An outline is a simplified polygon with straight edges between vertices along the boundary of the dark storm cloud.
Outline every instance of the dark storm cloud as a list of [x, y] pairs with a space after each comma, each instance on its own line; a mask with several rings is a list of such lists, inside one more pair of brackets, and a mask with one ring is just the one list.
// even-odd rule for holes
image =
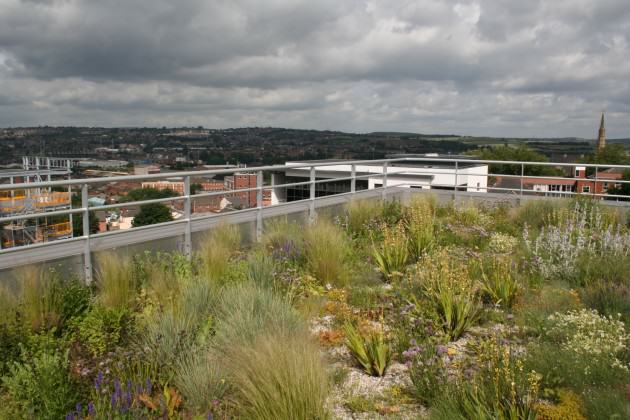
[[385, 130], [510, 135], [591, 135], [597, 111], [610, 110], [609, 133], [624, 136], [629, 132], [628, 101], [630, 65], [630, 8], [625, 0], [464, 0], [374, 1], [215, 0], [0, 0], [0, 126], [26, 123], [129, 125], [202, 124], [210, 126], [269, 125], [343, 129], [356, 131]]

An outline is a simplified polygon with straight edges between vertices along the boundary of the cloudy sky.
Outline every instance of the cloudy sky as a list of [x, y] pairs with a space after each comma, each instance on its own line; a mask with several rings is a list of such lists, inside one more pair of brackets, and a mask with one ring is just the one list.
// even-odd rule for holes
[[630, 3], [626, 0], [232, 0], [0, 0], [0, 126], [35, 125], [165, 126], [202, 125], [213, 128], [267, 126], [346, 130], [351, 132], [396, 131], [504, 136], [564, 136], [595, 137], [600, 111], [607, 111], [608, 137], [630, 137]]

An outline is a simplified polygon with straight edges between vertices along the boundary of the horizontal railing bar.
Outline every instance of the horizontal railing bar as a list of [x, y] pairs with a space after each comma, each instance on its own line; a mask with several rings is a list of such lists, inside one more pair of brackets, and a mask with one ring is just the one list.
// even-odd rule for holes
[[76, 214], [85, 212], [85, 208], [75, 208], [71, 209], [60, 210], [47, 212], [32, 213], [13, 216], [5, 217], [0, 218], [0, 223], [10, 222], [13, 221], [33, 219], [45, 217], [59, 216], [63, 215]]
[[144, 180], [191, 177], [199, 177], [207, 175], [221, 175], [241, 173], [251, 173], [259, 171], [276, 171], [290, 169], [297, 169], [302, 168], [336, 166], [342, 164], [374, 164], [388, 162], [403, 162], [407, 160], [406, 158], [394, 158], [390, 159], [349, 161], [321, 162], [293, 163], [282, 165], [275, 165], [244, 168], [236, 168], [209, 170], [188, 171], [141, 175], [131, 175], [102, 178], [87, 178], [66, 180], [46, 181], [29, 183], [11, 184], [0, 184], [0, 191], [5, 190], [29, 188], [91, 184]]

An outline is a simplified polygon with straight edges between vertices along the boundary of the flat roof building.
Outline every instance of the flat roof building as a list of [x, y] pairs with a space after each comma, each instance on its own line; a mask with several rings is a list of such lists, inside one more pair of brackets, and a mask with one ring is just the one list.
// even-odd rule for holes
[[[488, 165], [474, 162], [456, 164], [448, 159], [462, 158], [473, 159], [468, 156], [464, 157], [447, 155], [428, 154], [424, 155], [393, 155], [389, 158], [407, 158], [408, 161], [387, 163], [387, 187], [395, 186], [407, 188], [436, 189], [454, 190], [457, 185], [457, 190], [487, 192], [487, 183]], [[280, 169], [272, 175], [272, 185], [299, 183], [310, 180], [310, 167], [292, 168], [288, 166], [298, 164], [311, 165], [315, 168], [316, 180], [339, 179], [335, 181], [316, 183], [315, 197], [351, 192], [352, 165], [343, 160], [286, 161], [287, 169]], [[379, 188], [383, 186], [384, 165], [379, 163], [355, 165], [356, 182], [355, 189], [360, 190]], [[271, 204], [310, 198], [310, 184], [285, 187], [274, 187], [272, 191]]]

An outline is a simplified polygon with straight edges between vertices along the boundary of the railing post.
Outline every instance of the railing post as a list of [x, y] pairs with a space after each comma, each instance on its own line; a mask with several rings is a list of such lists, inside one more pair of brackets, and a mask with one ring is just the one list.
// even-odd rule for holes
[[316, 185], [315, 183], [316, 177], [316, 170], [314, 166], [310, 166], [310, 197], [309, 216], [309, 220], [312, 224], [315, 220], [316, 215], [315, 212]]
[[455, 197], [458, 191], [458, 161], [455, 161], [455, 170], [454, 183], [454, 187], [453, 200], [455, 200]]
[[262, 188], [263, 184], [263, 172], [258, 170], [257, 175], [257, 181], [256, 200], [257, 204], [256, 227], [256, 238], [257, 242], [261, 241], [263, 233], [263, 219], [262, 215], [263, 207], [263, 192]]
[[184, 215], [186, 222], [184, 240], [184, 253], [189, 260], [193, 259], [192, 258], [192, 241], [191, 228], [192, 220], [191, 201], [192, 203], [191, 194], [191, 189], [190, 176], [186, 176], [184, 179], [184, 193], [185, 197], [184, 206]]
[[386, 199], [387, 184], [388, 178], [387, 180], [388, 170], [388, 162], [384, 162], [383, 165], [383, 169], [382, 188], [382, 200], [385, 201]]
[[521, 167], [520, 186], [520, 200], [522, 200], [524, 187], [524, 163], [521, 163]]
[[351, 186], [350, 190], [352, 194], [350, 199], [354, 199], [354, 195], [356, 192], [356, 166], [357, 165], [353, 164], [351, 166]]
[[92, 265], [91, 260], [90, 228], [88, 194], [88, 184], [82, 184], [81, 189], [81, 203], [83, 210], [83, 218], [82, 223], [83, 227], [84, 247], [84, 268], [85, 280], [87, 284], [91, 283], [93, 279]]

